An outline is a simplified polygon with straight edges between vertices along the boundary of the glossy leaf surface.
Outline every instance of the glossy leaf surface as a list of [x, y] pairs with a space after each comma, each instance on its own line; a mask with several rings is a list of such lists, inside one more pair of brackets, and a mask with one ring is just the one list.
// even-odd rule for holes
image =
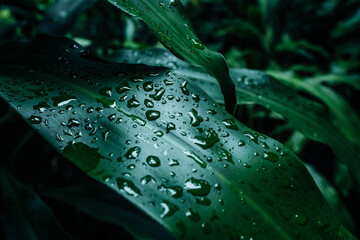
[[196, 35], [189, 20], [185, 14], [183, 5], [180, 0], [108, 0], [113, 4], [126, 12], [143, 20], [149, 27], [163, 45], [179, 58], [191, 63], [202, 66], [213, 76], [218, 80], [225, 100], [227, 110], [232, 113], [236, 104], [236, 100], [235, 87], [230, 77], [227, 64], [223, 56], [219, 53], [209, 50]]
[[[360, 169], [360, 155], [359, 148], [342, 133], [341, 129], [335, 125], [331, 113], [324, 105], [304, 97], [298, 92], [291, 87], [284, 84], [266, 74], [259, 71], [242, 69], [230, 69], [230, 73], [235, 82], [237, 94], [237, 99], [238, 103], [254, 102], [280, 114], [294, 126], [309, 138], [328, 144], [333, 150], [339, 159], [345, 163], [353, 173], [353, 175], [360, 183], [360, 176], [357, 171]], [[178, 59], [167, 51], [163, 49], [150, 49], [141, 51], [131, 50], [124, 50], [114, 54], [108, 58], [114, 61], [130, 63], [141, 63], [154, 66], [159, 66], [168, 67], [179, 71], [191, 79], [213, 98], [218, 102], [222, 103], [222, 100], [216, 80], [210, 77], [200, 68], [186, 63]], [[352, 131], [352, 136], [358, 136], [357, 131]], [[356, 82], [359, 79], [354, 76], [352, 79]], [[324, 80], [319, 78], [313, 81], [319, 81]], [[337, 79], [332, 76], [327, 79]], [[349, 114], [339, 115], [347, 117]], [[158, 60], [153, 61], [154, 57]], [[337, 109], [342, 109], [338, 106]]]
[[244, 126], [222, 109], [205, 93], [190, 83], [188, 78], [179, 73], [162, 68], [136, 65], [107, 63], [87, 54], [80, 46], [64, 38], [58, 39], [43, 36], [34, 41], [16, 56], [6, 55], [1, 59], [0, 94], [12, 106], [57, 149], [90, 176], [102, 182], [121, 194], [164, 226], [177, 238], [196, 239], [242, 238], [281, 239], [354, 239], [336, 219], [301, 161], [278, 142]]

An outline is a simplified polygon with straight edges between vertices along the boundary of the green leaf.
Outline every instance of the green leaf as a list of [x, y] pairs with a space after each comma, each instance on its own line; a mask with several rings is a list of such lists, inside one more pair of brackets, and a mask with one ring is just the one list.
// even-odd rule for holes
[[6, 169], [3, 167], [0, 171], [0, 196], [1, 206], [4, 211], [5, 235], [7, 240], [28, 239], [35, 240], [40, 240], [57, 239], [62, 240], [67, 239], [71, 239], [67, 233], [62, 229], [56, 220], [50, 208], [30, 189], [21, 183]]
[[[310, 81], [310, 82], [293, 77], [285, 73], [273, 72], [268, 72], [272, 75], [286, 84], [293, 86], [297, 89], [305, 91], [311, 94], [323, 102], [330, 110], [334, 116], [334, 120], [333, 121], [335, 126], [339, 126], [340, 131], [355, 145], [360, 149], [360, 135], [358, 134], [360, 131], [360, 118], [359, 116], [346, 101], [346, 100], [333, 90], [327, 86], [321, 85], [321, 82]], [[355, 159], [359, 159], [359, 155], [358, 157]]]
[[143, 20], [149, 27], [163, 45], [179, 58], [191, 63], [202, 66], [207, 69], [208, 73], [216, 78], [221, 86], [221, 90], [224, 96], [226, 108], [231, 114], [234, 110], [236, 105], [236, 98], [235, 87], [230, 77], [227, 64], [223, 56], [219, 53], [209, 50], [196, 35], [192, 27], [191, 23], [186, 16], [184, 8], [180, 0], [163, 0], [159, 1], [149, 0], [108, 0], [110, 2], [124, 11]]
[[116, 192], [95, 181], [86, 180], [86, 181], [74, 186], [66, 188], [50, 190], [41, 194], [43, 196], [48, 197], [70, 204], [96, 219], [119, 225], [124, 227], [137, 239], [173, 239], [173, 236], [156, 222]]
[[[323, 105], [304, 97], [292, 88], [265, 74], [259, 71], [240, 69], [230, 69], [230, 73], [235, 82], [237, 94], [237, 99], [238, 103], [254, 102], [280, 114], [285, 118], [296, 128], [308, 137], [315, 140], [328, 144], [333, 150], [339, 159], [345, 163], [351, 170], [355, 178], [360, 182], [360, 175], [357, 173], [360, 168], [360, 154], [359, 150], [353, 142], [349, 141], [340, 128], [335, 125], [330, 112]], [[118, 51], [108, 58], [116, 62], [139, 63], [168, 67], [179, 71], [191, 79], [214, 99], [221, 104], [222, 100], [216, 80], [210, 77], [200, 68], [186, 63], [178, 59], [167, 51], [163, 49], [150, 49], [142, 51], [128, 50]], [[353, 131], [351, 134], [355, 137], [359, 131]], [[333, 105], [337, 109], [341, 109], [341, 106]], [[343, 117], [349, 117], [348, 111]], [[151, 60], [154, 58], [158, 59], [155, 61]]]
[[313, 178], [322, 193], [332, 209], [334, 213], [338, 218], [348, 229], [353, 230], [354, 226], [354, 225], [353, 221], [349, 212], [344, 205], [339, 195], [337, 190], [329, 183], [325, 177], [318, 172], [310, 165], [306, 165], [306, 166]]
[[82, 48], [73, 42], [63, 38], [58, 39], [42, 36], [24, 49], [18, 48], [22, 54], [13, 56], [3, 54], [0, 60], [0, 95], [8, 102], [51, 144], [92, 177], [112, 188], [167, 228], [176, 238], [227, 239], [251, 238], [270, 239], [355, 239], [336, 219], [301, 161], [278, 142], [246, 127], [233, 118], [201, 90], [194, 86], [181, 73], [162, 68], [142, 65], [120, 64], [104, 62], [90, 55], [85, 55]]

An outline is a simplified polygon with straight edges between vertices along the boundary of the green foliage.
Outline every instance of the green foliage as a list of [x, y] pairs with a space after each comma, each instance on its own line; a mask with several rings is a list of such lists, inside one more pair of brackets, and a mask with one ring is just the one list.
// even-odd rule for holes
[[[40, 239], [55, 238], [66, 239], [69, 235], [62, 230], [46, 205], [49, 201], [58, 218], [58, 212], [52, 201], [66, 203], [95, 219], [122, 226], [137, 239], [293, 239], [356, 239], [348, 230], [358, 235], [358, 213], [353, 204], [360, 195], [357, 190], [360, 182], [360, 109], [357, 103], [360, 87], [359, 14], [360, 2], [351, 0], [297, 1], [267, 1], [169, 0], [161, 1], [139, 0], [10, 1], [6, 0], [0, 5], [0, 96], [6, 102], [0, 102], [0, 128], [4, 133], [0, 143], [0, 180], [0, 217], [4, 217], [4, 236], [10, 239], [23, 238]], [[79, 184], [72, 176], [71, 185], [60, 189], [46, 180], [35, 184], [21, 174], [14, 174], [31, 187], [24, 186], [8, 172], [24, 172], [17, 163], [24, 154], [20, 153], [34, 135], [30, 129], [24, 134], [21, 128], [10, 123], [17, 117], [16, 112], [58, 152], [51, 157], [43, 153], [41, 167], [48, 160], [51, 166], [57, 168], [57, 158], [68, 158], [71, 169], [61, 170], [64, 175], [72, 175], [77, 167], [85, 174]], [[26, 152], [26, 160], [35, 168], [30, 178], [37, 176], [36, 156]], [[19, 138], [14, 149], [7, 149], [7, 139]], [[35, 218], [31, 211], [44, 213]], [[34, 147], [45, 152], [46, 145]], [[129, 14], [124, 14], [108, 2]], [[24, 231], [14, 231], [17, 225]], [[24, 192], [32, 198], [21, 197]], [[2, 206], [12, 210], [3, 212]], [[160, 43], [171, 52], [160, 48]], [[283, 145], [266, 135], [281, 141]], [[40, 193], [42, 200], [33, 190]]]
[[[1, 96], [11, 104], [42, 135], [67, 158], [93, 178], [104, 183], [127, 198], [171, 231], [176, 237], [189, 239], [206, 235], [213, 239], [226, 235], [230, 238], [251, 237], [255, 234], [260, 238], [277, 239], [309, 238], [313, 236], [325, 238], [352, 238], [337, 222], [300, 160], [279, 143], [242, 125], [223, 110], [204, 93], [191, 85], [187, 78], [163, 68], [149, 67], [142, 65], [112, 64], [91, 60], [91, 56], [81, 56], [85, 50], [75, 43], [62, 38], [57, 39], [40, 36], [23, 49], [21, 54], [6, 58], [8, 63], [2, 62], [2, 82], [0, 86]], [[329, 228], [326, 232], [317, 221], [325, 221]], [[48, 43], [47, 49], [43, 44]]]

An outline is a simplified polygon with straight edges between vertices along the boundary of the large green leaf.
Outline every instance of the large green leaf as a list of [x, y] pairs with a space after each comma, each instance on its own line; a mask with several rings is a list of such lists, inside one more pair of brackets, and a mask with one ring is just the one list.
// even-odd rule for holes
[[20, 239], [39, 240], [55, 239], [62, 240], [71, 239], [69, 235], [62, 229], [54, 217], [50, 208], [31, 190], [18, 181], [7, 169], [3, 168], [0, 171], [0, 198], [1, 208], [5, 211], [3, 212], [6, 240], [16, 240]]
[[14, 56], [2, 54], [0, 72], [0, 95], [8, 102], [52, 145], [90, 176], [104, 183], [125, 197], [168, 229], [178, 238], [195, 239], [238, 239], [242, 238], [277, 239], [355, 239], [336, 219], [301, 161], [278, 142], [246, 127], [221, 108], [205, 93], [190, 83], [181, 73], [162, 68], [137, 65], [107, 63], [86, 54], [80, 46], [64, 38], [59, 39], [42, 36], [23, 49], [16, 47], [22, 53]]
[[235, 87], [229, 75], [228, 67], [224, 58], [221, 54], [210, 50], [202, 43], [196, 35], [192, 27], [191, 23], [185, 15], [184, 8], [180, 0], [108, 0], [113, 4], [128, 13], [141, 19], [146, 23], [163, 45], [179, 58], [198, 65], [205, 67], [209, 73], [217, 79], [220, 85], [225, 101], [227, 110], [232, 113], [236, 104], [236, 100]]
[[[360, 174], [358, 174], [360, 167], [360, 155], [359, 148], [351, 141], [346, 138], [339, 127], [335, 126], [331, 113], [322, 105], [317, 102], [307, 99], [301, 95], [291, 87], [283, 84], [277, 80], [259, 71], [240, 69], [230, 69], [230, 73], [235, 82], [237, 94], [237, 99], [238, 103], [254, 102], [280, 114], [284, 117], [295, 127], [308, 137], [312, 139], [326, 143], [331, 147], [339, 159], [345, 163], [351, 170], [355, 178], [360, 182]], [[134, 50], [123, 50], [119, 52], [115, 52], [109, 59], [119, 62], [136, 63], [141, 63], [154, 66], [162, 66], [171, 68], [179, 71], [190, 78], [214, 99], [218, 102], [222, 102], [222, 98], [219, 92], [219, 88], [216, 80], [208, 76], [203, 69], [186, 63], [178, 59], [167, 51], [163, 49], [149, 49], [140, 51]], [[350, 133], [354, 136], [358, 136], [358, 131], [354, 131]], [[317, 78], [313, 80], [321, 82], [322, 78]], [[349, 113], [345, 113], [341, 116], [348, 117]], [[342, 109], [337, 104], [335, 109]], [[357, 81], [356, 75], [352, 79]], [[343, 112], [338, 113], [339, 117]], [[156, 57], [156, 61], [152, 60]]]
[[[355, 144], [360, 148], [360, 135], [358, 134], [360, 131], [360, 118], [358, 115], [346, 101], [346, 100], [333, 90], [327, 86], [321, 85], [321, 81], [315, 80], [310, 79], [310, 81], [298, 79], [290, 74], [270, 71], [269, 73], [286, 84], [290, 85], [296, 88], [307, 92], [311, 94], [319, 99], [324, 102], [334, 115], [334, 121], [336, 125], [340, 126], [340, 130], [346, 135], [349, 140]], [[359, 84], [360, 79], [358, 78], [354, 80]]]

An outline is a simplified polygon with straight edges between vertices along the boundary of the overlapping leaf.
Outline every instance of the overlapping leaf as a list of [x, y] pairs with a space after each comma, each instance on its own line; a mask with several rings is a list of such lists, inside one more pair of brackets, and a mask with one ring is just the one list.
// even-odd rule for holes
[[246, 238], [275, 239], [307, 239], [315, 237], [326, 239], [355, 239], [337, 221], [300, 160], [279, 143], [244, 126], [223, 110], [207, 95], [189, 82], [181, 73], [173, 72], [163, 68], [138, 65], [106, 63], [87, 54], [80, 46], [69, 40], [40, 37], [16, 56], [2, 55], [0, 73], [0, 95], [7, 101], [57, 149], [90, 176], [104, 183], [124, 196], [168, 229], [178, 238], [195, 239], [217, 239], [221, 238], [236, 239]]
[[213, 76], [218, 80], [225, 100], [227, 110], [232, 113], [236, 104], [236, 95], [234, 85], [229, 75], [228, 67], [224, 58], [221, 54], [210, 50], [199, 40], [194, 31], [190, 22], [184, 12], [184, 8], [180, 0], [108, 0], [113, 4], [128, 13], [141, 19], [146, 23], [163, 45], [179, 58], [194, 64], [202, 66]]
[[[360, 175], [357, 173], [360, 168], [360, 155], [359, 150], [354, 143], [347, 139], [339, 128], [335, 125], [330, 112], [322, 105], [317, 102], [307, 99], [294, 90], [294, 89], [259, 71], [240, 69], [230, 69], [230, 73], [235, 82], [237, 94], [237, 99], [238, 103], [254, 102], [280, 114], [284, 117], [295, 127], [312, 139], [326, 143], [331, 147], [339, 159], [345, 163], [352, 172], [354, 177], [360, 182]], [[218, 102], [222, 102], [222, 100], [216, 80], [210, 77], [200, 68], [186, 63], [178, 59], [167, 51], [163, 49], [149, 49], [140, 51], [132, 50], [124, 50], [110, 56], [109, 59], [119, 62], [137, 63], [141, 63], [154, 66], [162, 66], [171, 68], [179, 71], [187, 76], [197, 84], [214, 99]], [[352, 131], [352, 136], [358, 137], [358, 131]], [[339, 105], [335, 105], [336, 109], [340, 109]], [[346, 118], [350, 114], [341, 115]], [[356, 76], [350, 79], [358, 80]], [[320, 78], [313, 80], [320, 81]], [[158, 60], [153, 61], [154, 57]]]

